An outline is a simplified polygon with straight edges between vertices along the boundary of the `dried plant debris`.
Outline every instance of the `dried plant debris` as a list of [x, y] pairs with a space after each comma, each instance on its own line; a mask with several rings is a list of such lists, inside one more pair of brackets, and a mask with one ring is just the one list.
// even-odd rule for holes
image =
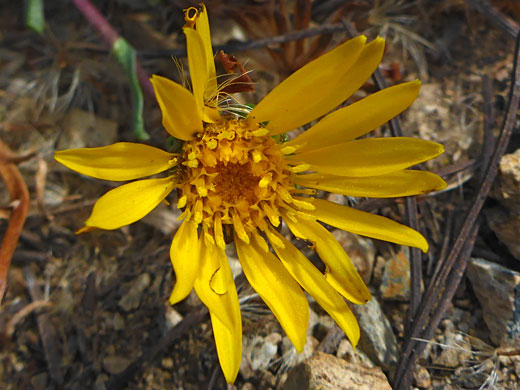
[[[418, 99], [401, 118], [402, 135], [443, 143], [447, 153], [422, 167], [442, 175], [449, 184], [445, 190], [416, 197], [418, 229], [428, 238], [430, 253], [419, 262], [403, 247], [354, 235], [326, 226], [348, 253], [375, 298], [357, 311], [363, 335], [359, 347], [354, 350], [341, 331], [312, 298], [306, 346], [298, 354], [276, 319], [242, 274], [237, 254], [230, 244], [226, 252], [235, 280], [243, 323], [243, 353], [240, 370], [233, 389], [347, 388], [355, 380], [359, 387], [406, 389], [407, 384], [423, 390], [452, 389], [515, 389], [520, 387], [518, 288], [520, 271], [518, 239], [518, 174], [519, 136], [514, 131], [504, 156], [494, 156], [508, 105], [514, 58], [514, 34], [519, 31], [520, 10], [516, 1], [500, 0], [437, 1], [367, 0], [350, 1], [324, 0], [207, 0], [213, 43], [224, 48], [217, 65], [230, 80], [240, 79], [236, 99], [229, 103], [236, 113], [249, 114], [252, 108], [241, 103], [263, 96], [291, 73], [351, 37], [353, 29], [370, 37], [385, 36], [387, 44], [380, 74], [388, 86], [420, 78], [423, 85]], [[118, 230], [76, 235], [97, 199], [117, 184], [81, 177], [57, 165], [52, 156], [58, 150], [137, 141], [132, 130], [132, 93], [126, 76], [99, 34], [68, 0], [44, 1], [44, 23], [38, 33], [27, 28], [23, 6], [14, 1], [0, 8], [1, 41], [0, 56], [0, 291], [0, 381], [4, 390], [33, 389], [227, 389], [219, 366], [209, 315], [195, 293], [173, 307], [167, 302], [176, 279], [170, 263], [170, 243], [180, 224], [175, 192], [143, 221]], [[182, 9], [198, 5], [198, 1], [120, 0], [94, 3], [109, 24], [136, 49], [138, 61], [147, 74], [160, 74], [180, 81], [189, 79], [189, 64], [182, 56], [184, 49]], [[477, 221], [481, 229], [466, 231], [476, 240], [466, 276], [449, 272], [441, 279], [464, 217], [477, 193], [489, 184], [484, 170], [495, 157], [499, 175]], [[454, 299], [441, 305], [444, 311], [427, 324], [439, 322], [438, 329], [428, 329], [410, 341], [412, 306], [410, 300], [430, 289], [432, 280], [444, 280], [439, 293], [451, 292]], [[409, 223], [405, 211], [410, 205], [404, 198], [369, 200], [339, 196], [328, 199]], [[145, 90], [143, 112], [150, 145], [164, 149], [181, 147], [166, 141], [157, 102]], [[326, 269], [308, 241], [291, 240], [322, 272]], [[378, 82], [369, 81], [351, 101], [356, 101], [376, 90]], [[403, 363], [407, 345], [413, 345], [419, 353]], [[396, 128], [378, 128], [380, 136], [390, 135]], [[507, 122], [519, 127], [513, 108]], [[395, 383], [400, 366], [408, 374]], [[229, 51], [238, 41], [246, 51]], [[279, 231], [286, 236], [290, 229], [282, 223]], [[171, 52], [182, 53], [175, 64]]]

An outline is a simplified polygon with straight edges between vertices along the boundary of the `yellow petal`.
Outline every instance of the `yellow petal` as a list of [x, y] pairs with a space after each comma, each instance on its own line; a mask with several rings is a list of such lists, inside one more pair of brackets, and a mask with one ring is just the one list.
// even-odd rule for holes
[[428, 244], [425, 238], [418, 232], [405, 225], [396, 222], [388, 218], [366, 212], [320, 199], [313, 199], [312, 203], [316, 208], [311, 211], [304, 211], [321, 221], [337, 228], [357, 234], [402, 245], [417, 247], [426, 253], [428, 250]]
[[331, 233], [316, 221], [304, 219], [294, 215], [295, 222], [289, 218], [283, 218], [290, 229], [295, 236], [312, 242], [316, 251], [327, 267], [326, 279], [339, 293], [352, 302], [359, 304], [364, 304], [371, 298], [371, 294], [347, 254]]
[[207, 123], [215, 123], [221, 120], [221, 117], [217, 108], [206, 105], [203, 110], [203, 121]]
[[404, 170], [376, 176], [362, 177], [345, 177], [314, 173], [295, 176], [295, 183], [301, 186], [313, 188], [334, 193], [357, 197], [368, 197], [383, 198], [398, 197], [422, 194], [443, 189], [446, 187], [445, 181], [437, 175], [429, 172], [414, 170]]
[[167, 178], [141, 180], [120, 186], [104, 194], [95, 204], [92, 213], [85, 223], [85, 227], [90, 227], [108, 230], [113, 230], [132, 223], [144, 217], [163, 201], [166, 197], [175, 187], [175, 183], [172, 177], [165, 177]]
[[202, 236], [199, 240], [201, 245], [200, 262], [200, 269], [194, 284], [195, 291], [201, 300], [208, 308], [211, 317], [218, 357], [224, 374], [228, 383], [234, 382], [240, 366], [242, 345], [242, 326], [239, 303], [235, 285], [228, 261], [224, 251], [215, 245], [206, 243]]
[[122, 142], [107, 146], [94, 148], [70, 149], [56, 152], [54, 157], [58, 162], [75, 171], [85, 175], [105, 180], [120, 181], [132, 180], [156, 174], [164, 171], [176, 165], [176, 160], [174, 155], [157, 148], [143, 144]]
[[353, 104], [329, 114], [315, 125], [288, 143], [290, 145], [304, 145], [297, 150], [300, 152], [311, 149], [316, 149], [345, 142], [361, 136], [385, 123], [409, 107], [418, 95], [421, 83], [416, 81], [406, 83], [388, 88], [373, 94]]
[[365, 46], [358, 59], [341, 80], [341, 85], [345, 86], [343, 93], [345, 97], [344, 101], [357, 91], [370, 77], [380, 64], [383, 54], [385, 46], [385, 39], [378, 37]]
[[338, 47], [306, 65], [291, 75], [271, 91], [250, 113], [249, 117], [256, 122], [270, 121], [268, 127], [272, 135], [283, 133], [298, 127], [317, 118], [333, 109], [349, 97], [344, 93], [346, 85], [342, 82], [344, 77], [352, 66], [358, 59], [365, 45], [366, 37], [360, 36], [346, 42]]
[[251, 240], [249, 245], [236, 237], [235, 242], [240, 262], [244, 273], [251, 285], [264, 301], [278, 320], [298, 352], [303, 351], [309, 319], [309, 312], [308, 303], [304, 294], [299, 285], [283, 266], [279, 259], [270, 252], [264, 252], [255, 240]]
[[196, 134], [202, 132], [202, 113], [198, 107], [193, 95], [186, 89], [178, 84], [164, 77], [153, 75], [151, 80], [162, 114], [162, 123], [168, 133], [174, 137], [183, 140], [192, 140]]
[[242, 347], [242, 336], [240, 312], [238, 312], [239, 318], [238, 316], [236, 326], [240, 325], [239, 331], [229, 329], [217, 316], [210, 312], [210, 316], [215, 340], [218, 358], [225, 378], [227, 383], [231, 384], [235, 382], [240, 367]]
[[341, 176], [362, 177], [382, 175], [388, 173], [398, 171], [431, 159], [443, 153], [445, 147], [435, 142], [405, 137], [393, 137], [389, 138], [373, 138], [356, 140], [341, 144], [308, 151], [286, 157], [296, 164], [303, 162], [309, 165], [311, 170], [321, 173]]
[[196, 29], [199, 33], [203, 43], [207, 64], [208, 78], [204, 96], [206, 101], [216, 98], [217, 94], [217, 81], [214, 57], [211, 39], [209, 21], [207, 11], [205, 6], [202, 2], [202, 11], [200, 11], [199, 16], [196, 22]]
[[169, 299], [170, 304], [173, 305], [186, 298], [192, 290], [198, 272], [200, 268], [199, 256], [200, 252], [197, 230], [197, 224], [192, 220], [185, 220], [178, 229], [173, 239], [170, 250], [170, 257], [174, 271], [176, 276], [176, 280], [174, 288]]
[[236, 290], [232, 274], [224, 251], [214, 244], [208, 244], [203, 235], [199, 238], [200, 252], [200, 267], [194, 286], [197, 294], [203, 303], [228, 327], [232, 327], [234, 322], [234, 306], [230, 303], [236, 295]]
[[193, 93], [200, 115], [202, 115], [204, 107], [204, 95], [209, 76], [206, 55], [206, 50], [202, 39], [200, 33], [192, 28], [184, 27], [183, 31], [186, 37], [187, 45], [187, 51], [190, 75], [191, 75], [192, 87]]
[[345, 333], [354, 347], [357, 345], [360, 335], [360, 331], [359, 326], [355, 317], [344, 300], [328, 282], [318, 269], [293, 245], [274, 229], [270, 227], [271, 232], [276, 236], [284, 243], [284, 247], [273, 245], [273, 247], [285, 267], [293, 277], [335, 321], [338, 325]]

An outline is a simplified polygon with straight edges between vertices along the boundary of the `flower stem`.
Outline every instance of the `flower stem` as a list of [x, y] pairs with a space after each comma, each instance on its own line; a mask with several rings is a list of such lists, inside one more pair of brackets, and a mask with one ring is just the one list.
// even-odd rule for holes
[[101, 36], [127, 74], [130, 82], [130, 88], [132, 96], [133, 112], [133, 128], [135, 136], [141, 140], [147, 140], [149, 136], [144, 128], [143, 113], [143, 95], [141, 86], [149, 96], [155, 97], [154, 91], [147, 74], [142, 67], [138, 64], [135, 50], [124, 38], [120, 37], [116, 30], [112, 27], [105, 17], [95, 8], [89, 0], [72, 0], [76, 6], [89, 22]]

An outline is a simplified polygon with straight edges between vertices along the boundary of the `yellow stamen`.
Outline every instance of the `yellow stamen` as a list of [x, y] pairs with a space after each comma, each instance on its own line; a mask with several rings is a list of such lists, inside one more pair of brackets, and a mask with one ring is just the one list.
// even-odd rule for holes
[[184, 195], [180, 197], [177, 202], [177, 207], [180, 209], [184, 207], [185, 207], [187, 200], [188, 199], [186, 195]]
[[225, 249], [225, 242], [222, 227], [221, 218], [219, 213], [215, 213], [214, 224], [214, 230], [215, 240], [217, 244], [221, 249]]
[[259, 184], [258, 184], [260, 188], [267, 188], [268, 186], [271, 182], [273, 177], [272, 178], [272, 173], [267, 173], [259, 182]]
[[308, 164], [301, 164], [294, 166], [289, 169], [294, 173], [299, 173], [304, 172], [310, 169], [310, 165]]
[[293, 146], [285, 146], [281, 148], [281, 152], [285, 155], [291, 154], [295, 152], [297, 149], [297, 147]]

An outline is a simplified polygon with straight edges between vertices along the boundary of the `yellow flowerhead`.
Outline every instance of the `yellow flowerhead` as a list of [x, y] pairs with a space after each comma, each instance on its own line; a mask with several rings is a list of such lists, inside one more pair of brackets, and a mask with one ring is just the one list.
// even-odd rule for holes
[[[421, 82], [415, 81], [388, 88], [327, 115], [308, 130], [287, 143], [278, 143], [273, 136], [298, 128], [328, 113], [348, 98], [367, 80], [377, 67], [383, 54], [384, 39], [378, 38], [367, 44], [364, 36], [351, 39], [297, 71], [269, 93], [245, 118], [219, 111], [218, 103], [221, 98], [215, 70], [207, 14], [203, 4], [200, 9], [191, 7], [185, 13], [188, 58], [192, 84], [191, 92], [175, 82], [155, 75], [152, 81], [163, 116], [163, 124], [168, 133], [184, 142], [180, 153], [169, 153], [144, 144], [118, 143], [107, 147], [59, 151], [55, 160], [76, 171], [100, 179], [126, 181], [166, 172], [166, 177], [134, 181], [110, 191], [98, 200], [82, 231], [98, 228], [111, 230], [133, 223], [148, 214], [176, 188], [178, 193], [177, 205], [182, 211], [182, 224], [173, 238], [170, 256], [177, 279], [169, 301], [172, 305], [186, 298], [193, 288], [209, 310], [219, 359], [227, 382], [234, 382], [240, 365], [242, 342], [242, 328], [239, 303], [233, 278], [225, 252], [226, 242], [233, 238], [243, 271], [252, 286], [272, 311], [298, 351], [304, 348], [309, 315], [304, 289], [329, 313], [355, 346], [360, 336], [359, 325], [343, 298], [358, 304], [366, 303], [372, 296], [341, 246], [320, 222], [361, 235], [428, 250], [428, 244], [420, 233], [389, 219], [309, 196], [317, 189], [350, 196], [383, 198], [416, 195], [443, 188], [445, 182], [433, 173], [406, 169], [443, 153], [443, 147], [437, 143], [411, 138], [356, 139], [383, 124], [407, 108], [417, 97]], [[309, 241], [327, 267], [324, 275], [278, 231], [283, 219], [295, 237]]]

